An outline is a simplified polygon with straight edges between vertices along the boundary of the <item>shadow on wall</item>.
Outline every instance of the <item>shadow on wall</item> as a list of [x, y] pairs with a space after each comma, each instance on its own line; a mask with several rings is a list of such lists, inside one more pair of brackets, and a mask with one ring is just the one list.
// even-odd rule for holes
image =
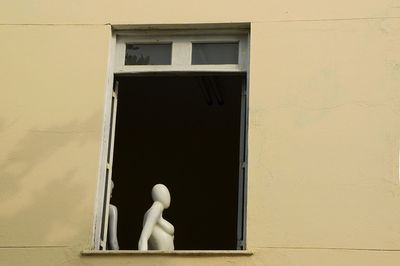
[[[0, 218], [1, 222], [0, 235], [0, 246], [21, 245], [62, 245], [85, 231], [83, 236], [88, 237], [90, 232], [81, 224], [85, 221], [88, 227], [92, 221], [92, 212], [95, 188], [87, 189], [86, 185], [96, 185], [101, 122], [101, 112], [97, 111], [85, 119], [80, 120], [76, 119], [68, 123], [42, 129], [30, 128], [0, 163]], [[0, 134], [6, 131], [5, 123], [0, 121]]]

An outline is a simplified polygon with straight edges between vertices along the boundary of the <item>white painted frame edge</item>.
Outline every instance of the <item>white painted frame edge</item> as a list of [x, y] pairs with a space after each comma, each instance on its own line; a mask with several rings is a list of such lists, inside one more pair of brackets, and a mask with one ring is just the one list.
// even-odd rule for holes
[[243, 126], [245, 134], [243, 142], [244, 147], [242, 152], [244, 152], [243, 157], [246, 166], [242, 178], [242, 188], [243, 192], [242, 197], [243, 197], [242, 206], [243, 214], [242, 212], [243, 218], [242, 224], [243, 232], [243, 249], [247, 251], [247, 206], [248, 184], [248, 164], [249, 166], [248, 157], [248, 150], [249, 144], [248, 146], [249, 134], [249, 117], [250, 111], [249, 107], [250, 101], [250, 48], [251, 34], [250, 29], [247, 31], [246, 50], [246, 67], [247, 65], [246, 74], [246, 94], [245, 113], [244, 117], [245, 121]]
[[94, 218], [94, 222], [91, 245], [91, 249], [95, 249], [96, 250], [100, 249], [101, 235], [102, 222], [105, 186], [106, 186], [105, 182], [107, 167], [107, 161], [109, 141], [110, 137], [111, 117], [111, 110], [112, 106], [109, 104], [112, 99], [114, 78], [114, 66], [115, 58], [116, 36], [110, 28], [111, 34], [109, 42], [109, 51], [107, 71], [107, 76], [105, 88], [104, 110], [103, 119], [102, 135], [100, 151], [100, 158], [97, 182], [97, 186]]

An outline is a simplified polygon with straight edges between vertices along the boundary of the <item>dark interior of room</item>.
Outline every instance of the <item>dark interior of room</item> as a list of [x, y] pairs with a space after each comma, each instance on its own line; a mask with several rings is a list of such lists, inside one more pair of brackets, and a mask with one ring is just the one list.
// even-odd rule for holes
[[175, 250], [236, 250], [240, 137], [241, 98], [242, 82], [245, 77], [239, 74], [224, 74], [220, 73], [206, 74], [197, 73], [189, 75], [117, 76], [119, 84], [117, 117], [115, 136], [113, 170], [114, 191], [110, 202], [118, 207], [118, 237], [120, 249], [127, 250], [136, 249], [142, 227], [143, 215], [152, 204], [151, 189], [156, 183], [163, 183], [169, 188], [171, 195], [171, 207], [164, 211], [163, 217], [175, 226]]

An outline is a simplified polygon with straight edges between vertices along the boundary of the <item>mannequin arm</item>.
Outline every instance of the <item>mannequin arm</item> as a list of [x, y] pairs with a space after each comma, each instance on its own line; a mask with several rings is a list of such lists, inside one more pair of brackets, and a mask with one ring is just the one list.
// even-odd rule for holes
[[138, 245], [138, 249], [144, 251], [148, 250], [148, 240], [150, 237], [152, 233], [154, 227], [161, 215], [163, 208], [160, 202], [155, 202], [145, 215], [144, 220], [143, 228], [141, 234]]
[[161, 216], [159, 220], [158, 221], [159, 226], [166, 232], [170, 235], [173, 236], [174, 234], [174, 226], [170, 223], [167, 221]]
[[109, 208], [109, 212], [108, 237], [109, 245], [111, 250], [119, 250], [119, 246], [117, 238], [117, 226], [118, 212], [116, 206], [110, 204]]

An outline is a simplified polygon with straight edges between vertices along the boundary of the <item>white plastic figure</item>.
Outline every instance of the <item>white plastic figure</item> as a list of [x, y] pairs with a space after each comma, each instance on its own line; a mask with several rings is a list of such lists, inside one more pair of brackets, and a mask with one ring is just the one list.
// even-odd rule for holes
[[170, 194], [167, 187], [162, 184], [158, 184], [153, 187], [152, 192], [152, 198], [154, 202], [150, 209], [145, 213], [143, 223], [143, 227], [139, 241], [138, 245], [138, 249], [143, 251], [150, 250], [174, 250], [174, 228], [172, 224], [163, 219], [162, 214], [164, 210], [170, 206]]
[[[110, 204], [109, 207], [109, 213], [108, 232], [108, 239], [109, 249], [114, 250], [119, 250], [119, 246], [117, 238], [117, 224], [118, 214], [117, 207], [114, 205]], [[111, 180], [111, 193], [110, 197], [112, 197], [112, 191], [114, 187], [114, 184]]]

